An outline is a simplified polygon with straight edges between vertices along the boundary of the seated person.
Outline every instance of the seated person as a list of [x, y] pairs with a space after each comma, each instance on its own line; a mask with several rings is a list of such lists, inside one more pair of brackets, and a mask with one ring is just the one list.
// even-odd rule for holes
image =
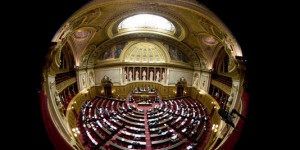
[[194, 150], [196, 148], [197, 144], [198, 143], [192, 143], [185, 149], [188, 150]]
[[138, 141], [142, 140], [141, 139], [141, 137], [137, 137], [135, 136], [133, 140]]
[[187, 129], [188, 128], [185, 128], [181, 130], [182, 133], [186, 133]]
[[149, 122], [149, 127], [152, 127], [150, 128], [155, 127], [158, 125], [154, 122], [150, 123]]
[[178, 137], [178, 135], [176, 134], [172, 134], [174, 135], [170, 138], [173, 139], [177, 139]]
[[130, 107], [128, 107], [128, 111], [131, 112], [132, 110], [132, 108]]
[[188, 130], [192, 129], [192, 125], [190, 123], [187, 127]]
[[84, 121], [84, 123], [89, 123], [90, 122], [90, 118], [87, 116]]
[[235, 126], [233, 122], [233, 118], [227, 111], [223, 109], [219, 109], [218, 112], [218, 114], [223, 118], [221, 119], [225, 121], [225, 123], [226, 123], [233, 127], [234, 129], [235, 127]]
[[208, 120], [208, 117], [207, 116], [203, 116], [203, 120], [206, 121]]
[[140, 145], [140, 143], [139, 142], [135, 142], [135, 140], [132, 144], [134, 148], [138, 148]]
[[[128, 145], [128, 148], [131, 149], [132, 147], [132, 145]], [[107, 149], [108, 149], [108, 148], [107, 147]]]
[[140, 134], [140, 131], [139, 130], [135, 130], [136, 135], [137, 134]]
[[179, 140], [179, 138], [175, 138], [177, 139], [171, 139], [170, 143], [171, 142], [172, 143], [177, 143]]
[[193, 150], [194, 148], [190, 145], [186, 147], [186, 150]]
[[161, 134], [162, 132], [162, 130], [158, 130], [157, 133], [157, 134]]
[[172, 134], [172, 132], [171, 131], [167, 131], [166, 135], [169, 136], [173, 135]]
[[195, 135], [197, 132], [195, 129], [191, 131], [191, 136]]
[[131, 95], [129, 98], [129, 102], [133, 102], [134, 100], [134, 99]]
[[114, 115], [118, 114], [113, 110], [112, 109], [112, 114]]

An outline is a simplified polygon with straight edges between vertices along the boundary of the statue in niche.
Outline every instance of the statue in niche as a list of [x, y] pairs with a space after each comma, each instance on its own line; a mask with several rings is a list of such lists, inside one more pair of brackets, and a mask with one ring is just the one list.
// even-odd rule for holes
[[62, 115], [63, 113], [63, 107], [64, 107], [61, 99], [60, 99], [58, 90], [55, 90], [55, 91], [54, 95], [55, 99], [58, 109], [61, 113]]
[[193, 85], [193, 86], [197, 87], [198, 86], [198, 82], [199, 78], [197, 74], [194, 80]]
[[156, 74], [156, 81], [159, 82], [159, 73], [160, 75], [159, 70]]
[[52, 83], [50, 80], [50, 87], [53, 88], [54, 88], [55, 84], [56, 86], [56, 82], [55, 79]]
[[129, 81], [132, 81], [132, 71], [130, 69], [129, 74]]
[[85, 76], [82, 76], [82, 86], [85, 87], [86, 81]]
[[136, 73], [136, 77], [135, 75], [137, 82], [139, 79], [139, 73], [137, 69]]
[[153, 71], [151, 69], [150, 74], [150, 81], [153, 81]]
[[60, 99], [58, 90], [55, 90], [54, 95], [56, 103], [58, 106], [61, 104], [61, 100]]
[[228, 102], [231, 102], [233, 100], [234, 94], [235, 93], [231, 93], [229, 97], [228, 98]]
[[144, 82], [146, 79], [146, 71], [144, 70], [142, 74]]
[[127, 77], [127, 71], [126, 73], [125, 69], [123, 69], [123, 81], [126, 82], [127, 82], [126, 75]]
[[68, 21], [63, 27], [61, 31], [60, 32], [61, 35], [60, 35], [59, 39], [61, 40], [65, 38], [70, 32], [71, 34], [72, 28], [73, 27]]
[[165, 82], [165, 72], [162, 73], [162, 78], [161, 82]]
[[95, 85], [93, 73], [91, 71], [89, 74], [90, 86], [94, 86]]

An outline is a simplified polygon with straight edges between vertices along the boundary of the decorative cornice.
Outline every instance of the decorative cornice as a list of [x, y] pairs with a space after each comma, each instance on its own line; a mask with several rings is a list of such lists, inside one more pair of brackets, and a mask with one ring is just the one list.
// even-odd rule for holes
[[179, 64], [165, 63], [157, 63], [153, 64], [148, 63], [142, 64], [144, 63], [137, 63], [121, 62], [116, 62], [114, 63], [110, 62], [112, 63], [103, 64], [99, 64], [94, 67], [94, 69], [100, 68], [117, 67], [122, 67], [127, 66], [125, 67], [129, 66], [127, 67], [134, 66], [140, 66], [157, 67], [171, 67], [184, 69], [193, 70], [193, 67], [186, 65]]

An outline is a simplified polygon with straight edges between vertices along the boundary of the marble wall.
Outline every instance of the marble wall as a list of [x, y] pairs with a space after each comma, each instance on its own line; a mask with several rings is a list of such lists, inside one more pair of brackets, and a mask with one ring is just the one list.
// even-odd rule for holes
[[79, 70], [77, 74], [78, 79], [77, 80], [79, 84], [78, 83], [79, 89], [79, 91], [83, 90], [83, 89], [88, 87], [88, 83], [87, 72], [86, 70]]
[[207, 92], [208, 94], [209, 90], [210, 80], [211, 74], [207, 72], [201, 72], [200, 81], [200, 89], [201, 89]]
[[[107, 75], [111, 80], [114, 85], [123, 85], [131, 82], [127, 82], [125, 83], [122, 78], [123, 78], [122, 73], [123, 71], [121, 67], [112, 67], [110, 68], [98, 68], [94, 70], [95, 80], [95, 85], [101, 85], [101, 81], [104, 76]], [[166, 74], [166, 79], [167, 79], [165, 84], [160, 82], [158, 82], [165, 85], [174, 86], [175, 86], [178, 81], [181, 77], [184, 77], [185, 78], [187, 82], [187, 86], [192, 86], [194, 77], [193, 76], [193, 71], [184, 69], [176, 68], [165, 68], [167, 73]], [[200, 78], [197, 80], [201, 80], [201, 76], [198, 74]], [[150, 82], [147, 80], [143, 82]], [[208, 78], [204, 79], [206, 80], [210, 79]], [[152, 82], [156, 82], [154, 81], [149, 81]], [[198, 81], [199, 83], [201, 82], [199, 81]], [[141, 81], [136, 81], [139, 82]]]
[[109, 77], [110, 78], [112, 83], [114, 84], [112, 85], [121, 85], [121, 76], [122, 78], [121, 73], [121, 67], [112, 67], [110, 68], [98, 68], [94, 70], [95, 74], [95, 79], [96, 85], [101, 85], [101, 81], [105, 75]]
[[193, 77], [193, 81], [192, 86], [198, 89], [199, 89], [200, 85], [199, 82], [200, 84], [200, 72], [199, 71], [195, 71]]
[[95, 86], [95, 74], [93, 69], [89, 69], [88, 72], [88, 81], [89, 87], [91, 87]]
[[169, 68], [168, 83], [168, 85], [176, 85], [176, 84], [181, 77], [184, 77], [185, 78], [187, 82], [187, 86], [192, 86], [193, 72], [194, 71], [187, 70], [176, 68]]

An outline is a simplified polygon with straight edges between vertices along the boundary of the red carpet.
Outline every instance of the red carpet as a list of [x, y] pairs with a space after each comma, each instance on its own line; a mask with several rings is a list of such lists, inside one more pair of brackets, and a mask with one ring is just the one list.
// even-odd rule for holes
[[153, 109], [155, 105], [157, 105], [160, 103], [152, 103], [152, 105], [150, 106], [138, 106], [135, 102], [131, 103], [128, 102], [128, 104], [132, 105], [131, 106], [135, 105], [137, 109], [141, 109], [144, 110], [145, 127], [145, 132], [146, 146], [146, 150], [152, 150], [152, 146], [150, 138], [151, 138], [149, 130], [148, 121], [148, 117], [147, 112], [149, 109]]
[[144, 110], [144, 114], [145, 124], [145, 132], [146, 146], [146, 150], [152, 150], [152, 147], [150, 138], [150, 134], [148, 124], [147, 110]]

